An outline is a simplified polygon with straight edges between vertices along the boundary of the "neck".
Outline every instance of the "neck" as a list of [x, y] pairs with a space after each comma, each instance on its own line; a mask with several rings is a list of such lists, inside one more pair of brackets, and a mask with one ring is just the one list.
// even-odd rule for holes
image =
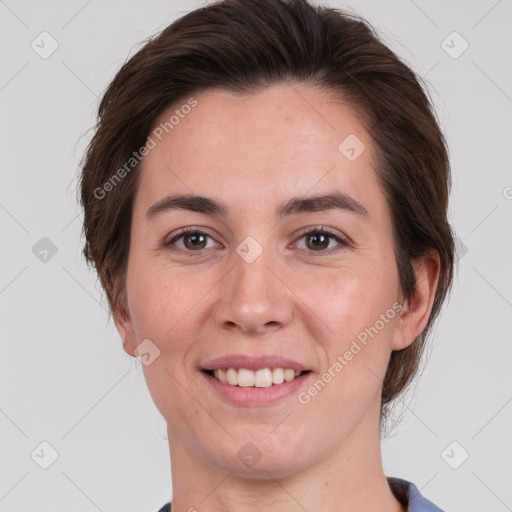
[[297, 462], [297, 470], [285, 474], [269, 468], [254, 479], [236, 474], [236, 469], [218, 467], [189, 447], [172, 428], [168, 428], [173, 490], [172, 512], [258, 512], [263, 509], [267, 512], [296, 512], [301, 510], [321, 510], [325, 512], [401, 512], [405, 511], [390, 489], [382, 467], [379, 430], [367, 427], [373, 422], [363, 421], [360, 429], [356, 429], [355, 438], [346, 440], [342, 446], [334, 447], [328, 458], [322, 457], [314, 463], [303, 467]]

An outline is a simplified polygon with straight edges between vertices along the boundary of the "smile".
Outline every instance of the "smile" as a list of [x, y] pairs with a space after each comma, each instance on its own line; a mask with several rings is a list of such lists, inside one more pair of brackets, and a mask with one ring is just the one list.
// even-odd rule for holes
[[227, 384], [231, 386], [263, 388], [281, 384], [284, 382], [290, 382], [301, 375], [309, 372], [305, 371], [297, 371], [290, 368], [278, 368], [265, 368], [254, 370], [243, 368], [231, 368], [225, 369], [221, 368], [213, 370], [205, 370], [208, 374], [224, 384]]

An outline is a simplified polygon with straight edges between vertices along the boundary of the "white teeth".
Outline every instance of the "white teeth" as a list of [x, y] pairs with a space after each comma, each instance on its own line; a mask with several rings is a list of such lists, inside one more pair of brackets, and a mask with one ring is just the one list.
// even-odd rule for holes
[[219, 369], [214, 371], [214, 375], [219, 381], [223, 383], [227, 383], [227, 379], [226, 370], [222, 369]]
[[295, 371], [292, 369], [286, 369], [284, 372], [284, 380], [288, 382], [292, 381], [295, 377]]
[[246, 369], [239, 369], [238, 374], [238, 386], [243, 387], [250, 387], [254, 386], [255, 380], [255, 374], [253, 371]]
[[255, 374], [254, 382], [256, 387], [268, 387], [272, 385], [272, 374], [270, 369], [266, 368], [264, 369], [258, 370]]
[[275, 384], [279, 384], [283, 382], [284, 382], [284, 372], [283, 368], [275, 368], [273, 369], [272, 378], [272, 382]]
[[229, 368], [227, 372], [227, 383], [231, 385], [237, 385], [238, 383], [238, 373], [235, 369], [231, 368]]
[[230, 368], [228, 369], [216, 369], [213, 373], [214, 377], [222, 383], [226, 383], [233, 386], [248, 387], [269, 387], [269, 386], [283, 383], [284, 381], [289, 382], [300, 375], [301, 371], [296, 371], [292, 369], [276, 368], [271, 369], [266, 368], [255, 371], [243, 368], [238, 369]]

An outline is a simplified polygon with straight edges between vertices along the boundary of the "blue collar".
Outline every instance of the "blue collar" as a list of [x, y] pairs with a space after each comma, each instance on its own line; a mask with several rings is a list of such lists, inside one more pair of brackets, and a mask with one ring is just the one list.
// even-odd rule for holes
[[429, 500], [422, 495], [414, 483], [408, 481], [400, 478], [392, 477], [387, 477], [388, 483], [398, 485], [402, 487], [408, 497], [409, 504], [406, 512], [443, 512], [442, 510]]

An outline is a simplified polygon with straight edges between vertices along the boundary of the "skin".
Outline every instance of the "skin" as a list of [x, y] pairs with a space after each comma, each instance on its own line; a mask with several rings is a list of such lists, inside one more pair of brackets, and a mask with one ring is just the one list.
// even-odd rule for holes
[[[430, 314], [439, 274], [439, 259], [434, 252], [415, 262], [418, 290], [410, 302], [402, 300], [393, 249], [390, 211], [372, 165], [373, 143], [352, 108], [313, 86], [280, 84], [246, 96], [213, 89], [193, 96], [199, 104], [145, 156], [134, 204], [126, 286], [127, 314], [115, 313], [116, 323], [126, 352], [134, 357], [137, 345], [148, 338], [161, 352], [151, 364], [142, 366], [151, 396], [167, 423], [173, 486], [172, 512], [255, 511], [304, 511], [397, 512], [403, 510], [389, 488], [382, 468], [379, 421], [382, 382], [391, 351], [406, 348], [422, 332]], [[356, 336], [374, 323], [398, 300], [404, 307], [307, 405], [300, 404], [295, 393], [271, 405], [252, 407], [232, 405], [214, 392], [199, 369], [203, 361], [230, 353], [281, 354], [306, 364], [313, 372], [300, 391], [307, 390], [349, 347]], [[337, 188], [363, 204], [369, 215], [367, 219], [347, 211], [333, 210], [293, 215], [276, 222], [274, 210], [290, 197], [325, 193]], [[149, 221], [144, 217], [149, 207], [170, 193], [197, 194], [217, 198], [229, 205], [227, 218], [183, 210], [170, 210]], [[341, 246], [333, 239], [316, 249], [298, 230], [323, 225], [351, 241], [349, 246], [328, 255], [329, 249]], [[161, 245], [180, 229], [190, 225], [210, 237], [197, 249], [182, 237], [173, 246], [191, 254], [190, 258]], [[353, 133], [366, 145], [366, 150], [352, 163], [338, 149], [339, 143]], [[249, 265], [235, 250], [248, 235], [261, 245], [263, 253]], [[240, 462], [236, 454], [248, 441], [256, 445], [262, 457], [251, 469]], [[178, 106], [172, 106], [156, 122], [168, 120]]]

